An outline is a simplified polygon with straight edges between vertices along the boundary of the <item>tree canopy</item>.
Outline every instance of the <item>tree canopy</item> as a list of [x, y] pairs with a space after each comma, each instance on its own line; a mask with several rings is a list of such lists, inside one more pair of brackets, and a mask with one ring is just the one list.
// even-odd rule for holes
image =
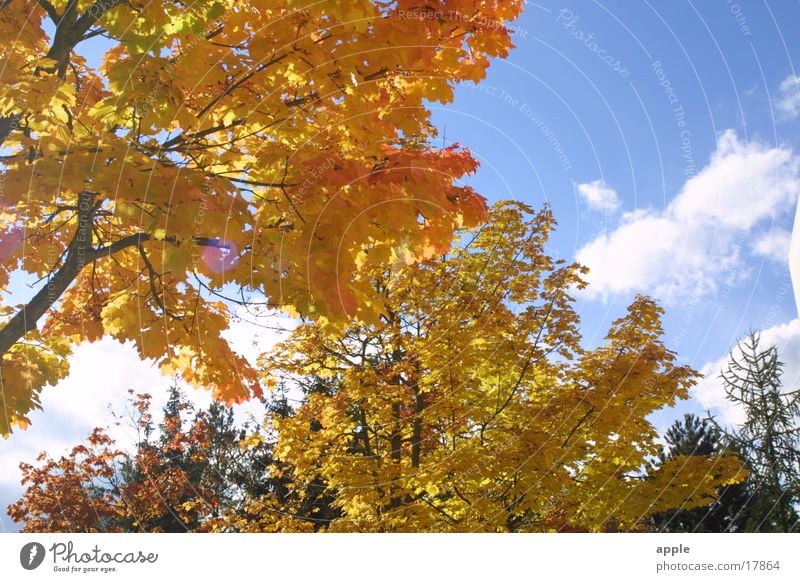
[[302, 326], [261, 364], [269, 381], [297, 382], [308, 390], [322, 379], [326, 390], [313, 389], [292, 418], [279, 420], [276, 456], [293, 464], [293, 481], [303, 487], [307, 479], [321, 476], [335, 495], [344, 517], [332, 525], [332, 530], [381, 531], [521, 531], [641, 529], [650, 512], [683, 504], [694, 506], [715, 497], [714, 486], [735, 479], [738, 463], [728, 455], [678, 456], [645, 480], [640, 474], [649, 456], [657, 454], [657, 432], [646, 416], [687, 396], [697, 372], [675, 363], [675, 356], [661, 341], [660, 309], [652, 299], [637, 297], [624, 316], [614, 322], [603, 344], [594, 349], [583, 349], [571, 293], [584, 286], [582, 267], [549, 257], [545, 246], [555, 222], [549, 210], [537, 212], [521, 203], [502, 203], [493, 208], [488, 224], [464, 237], [450, 254], [403, 268], [372, 270], [374, 286], [383, 292], [384, 317], [374, 324], [349, 326], [341, 336], [331, 337], [315, 322]]
[[236, 428], [231, 410], [216, 402], [206, 410], [196, 410], [179, 390], [173, 386], [160, 423], [153, 417], [150, 394], [130, 394], [130, 409], [126, 417], [117, 415], [117, 424], [124, 423], [136, 436], [132, 447], [125, 447], [111, 437], [108, 429], [98, 428], [83, 442], [56, 460], [43, 452], [35, 464], [21, 463], [25, 495], [8, 509], [9, 516], [23, 524], [25, 532], [178, 532], [195, 531], [243, 497], [262, 495], [272, 483], [267, 470], [270, 462], [269, 448], [256, 437], [257, 427], [247, 425]]
[[[428, 103], [451, 101], [454, 83], [482, 80], [491, 57], [504, 57], [512, 45], [507, 22], [518, 15], [523, 1], [441, 0], [428, 5], [441, 17], [428, 18], [413, 1], [214, 0], [147, 2], [112, 0], [0, 0], [0, 257], [0, 288], [18, 269], [39, 280], [31, 297], [16, 294], [0, 306], [0, 435], [27, 425], [44, 383], [54, 383], [67, 373], [66, 357], [75, 343], [107, 336], [134, 342], [141, 356], [232, 403], [262, 393], [255, 369], [219, 337], [229, 322], [232, 304], [258, 301], [340, 327], [351, 318], [374, 321], [378, 299], [364, 271], [396, 258], [411, 261], [444, 253], [455, 228], [477, 225], [487, 213], [483, 198], [457, 181], [477, 167], [471, 153], [457, 146], [436, 148]], [[89, 41], [105, 48], [100, 67], [90, 67], [80, 48]]]
[[[482, 228], [460, 231], [460, 237], [448, 253], [420, 261], [370, 265], [363, 273], [381, 300], [382, 317], [370, 323], [352, 323], [333, 335], [318, 321], [307, 321], [259, 361], [263, 382], [271, 388], [271, 402], [262, 431], [239, 442], [242, 450], [262, 450], [268, 442], [269, 460], [263, 471], [271, 485], [205, 517], [200, 528], [215, 531], [632, 531], [650, 528], [650, 516], [670, 509], [704, 507], [716, 498], [719, 488], [744, 478], [738, 458], [721, 450], [679, 452], [649, 471], [649, 460], [659, 454], [658, 434], [647, 415], [686, 396], [698, 373], [675, 362], [676, 356], [662, 343], [661, 308], [651, 299], [637, 296], [624, 315], [613, 323], [604, 343], [592, 349], [583, 348], [571, 292], [583, 286], [582, 267], [551, 258], [545, 249], [554, 221], [549, 209], [537, 212], [518, 202], [496, 204]], [[291, 405], [287, 394], [300, 401]]]

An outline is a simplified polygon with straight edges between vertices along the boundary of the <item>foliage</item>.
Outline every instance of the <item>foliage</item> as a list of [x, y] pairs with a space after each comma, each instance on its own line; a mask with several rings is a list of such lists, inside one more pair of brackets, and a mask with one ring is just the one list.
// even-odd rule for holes
[[[647, 461], [658, 453], [657, 433], [646, 417], [654, 411], [686, 396], [697, 372], [675, 363], [675, 356], [661, 342], [660, 309], [652, 300], [638, 296], [623, 317], [614, 322], [602, 346], [583, 349], [570, 291], [583, 286], [581, 267], [551, 258], [544, 250], [555, 221], [548, 209], [536, 213], [521, 203], [501, 203], [492, 209], [489, 222], [477, 230], [462, 232], [462, 238], [445, 256], [382, 266], [375, 262], [365, 272], [381, 299], [382, 319], [372, 323], [354, 323], [332, 336], [321, 322], [307, 322], [261, 361], [265, 381], [272, 386], [265, 422], [258, 430], [234, 435], [229, 424], [203, 415], [181, 431], [177, 420], [184, 405], [172, 399], [157, 441], [149, 437], [153, 421], [145, 418], [145, 442], [131, 462], [104, 440], [100, 452], [81, 450], [59, 463], [49, 461], [41, 468], [23, 467], [28, 490], [11, 512], [28, 530], [70, 528], [77, 518], [58, 516], [61, 497], [105, 516], [85, 528], [103, 529], [101, 525], [170, 530], [177, 524], [207, 531], [623, 531], [646, 529], [652, 516], [670, 509], [704, 507], [716, 498], [718, 488], [742, 480], [741, 466], [735, 456], [713, 451], [700, 455], [680, 451], [646, 474]], [[126, 513], [128, 493], [140, 487], [150, 512]], [[168, 483], [191, 483], [171, 497], [155, 493], [162, 475], [171, 475]], [[123, 478], [89, 496], [89, 485], [116, 476], [113, 467], [125, 467]]]
[[800, 500], [800, 389], [783, 390], [781, 379], [783, 368], [776, 346], [761, 347], [760, 333], [752, 332], [731, 352], [727, 368], [721, 372], [727, 399], [745, 412], [745, 418], [741, 425], [725, 428], [718, 426], [724, 435], [725, 442], [739, 451], [749, 471], [747, 487], [753, 498], [749, 505], [745, 527], [746, 531], [785, 532], [798, 530], [800, 523], [797, 507]]
[[21, 523], [25, 532], [181, 532], [201, 530], [207, 522], [245, 496], [261, 496], [268, 488], [269, 448], [257, 438], [258, 431], [248, 427], [241, 429], [234, 428], [232, 412], [216, 402], [206, 411], [195, 412], [177, 389], [173, 388], [160, 427], [156, 430], [150, 410], [150, 395], [142, 394], [133, 395], [134, 424], [139, 440], [133, 453], [122, 451], [105, 430], [96, 429], [84, 444], [74, 447], [69, 454], [55, 461], [43, 452], [38, 459], [38, 466], [22, 463], [23, 485], [27, 485], [24, 497], [9, 507], [9, 516]]
[[[142, 2], [115, 0], [7, 0], [0, 2], [0, 228], [0, 287], [7, 287], [11, 273], [19, 269], [41, 280], [26, 304], [0, 304], [0, 435], [29, 424], [28, 412], [39, 407], [39, 390], [67, 374], [66, 357], [74, 343], [107, 335], [135, 343], [141, 356], [232, 403], [261, 394], [254, 369], [219, 336], [229, 323], [231, 302], [265, 297], [268, 305], [319, 318], [335, 328], [352, 317], [375, 322], [378, 298], [364, 273], [398, 257], [411, 261], [444, 253], [454, 228], [478, 224], [485, 216], [484, 199], [456, 181], [476, 168], [474, 157], [458, 145], [437, 150], [429, 145], [435, 133], [427, 103], [451, 101], [455, 82], [482, 80], [491, 57], [504, 57], [512, 45], [506, 23], [518, 15], [522, 1], [435, 0], [422, 11], [414, 0], [335, 2], [291, 0], [214, 0]], [[78, 54], [82, 43], [99, 36], [112, 41], [97, 70]]]
[[[716, 497], [716, 487], [742, 479], [739, 462], [732, 455], [675, 456], [648, 476], [641, 474], [648, 458], [658, 454], [657, 433], [646, 416], [685, 397], [697, 373], [675, 363], [675, 355], [661, 343], [660, 309], [652, 300], [638, 296], [625, 315], [613, 323], [604, 344], [592, 350], [582, 349], [570, 291], [583, 286], [581, 267], [548, 257], [544, 249], [554, 222], [548, 209], [537, 213], [520, 203], [503, 203], [493, 208], [489, 223], [460, 242], [448, 255], [411, 265], [369, 270], [375, 289], [381, 291], [384, 316], [378, 322], [351, 325], [334, 338], [318, 323], [308, 322], [262, 361], [267, 383], [291, 385], [303, 391], [303, 402], [292, 416], [276, 419], [275, 457], [290, 469], [289, 500], [300, 504], [312, 483], [323, 483], [341, 516], [322, 526], [325, 531], [587, 531], [644, 529], [649, 515], [671, 508], [704, 506]], [[255, 499], [243, 512], [228, 514], [230, 525], [248, 531], [306, 531], [310, 522], [293, 518], [301, 509], [291, 505], [282, 512]]]
[[[725, 532], [742, 531], [746, 520], [746, 512], [754, 497], [747, 492], [744, 482], [724, 486], [719, 489], [717, 499], [707, 506], [689, 510], [680, 508], [654, 515], [652, 521], [653, 529], [663, 532]], [[659, 454], [656, 466], [662, 465], [675, 457], [695, 455], [705, 456], [721, 454], [725, 449], [719, 430], [706, 419], [702, 419], [692, 414], [687, 414], [680, 420], [676, 420], [665, 435], [667, 449]]]

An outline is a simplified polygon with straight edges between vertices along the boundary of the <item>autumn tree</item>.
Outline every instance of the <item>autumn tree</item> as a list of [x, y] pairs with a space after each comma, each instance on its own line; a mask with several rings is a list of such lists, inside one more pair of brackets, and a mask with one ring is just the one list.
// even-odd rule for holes
[[747, 490], [753, 498], [747, 508], [745, 530], [750, 531], [781, 532], [797, 531], [800, 526], [798, 507], [800, 503], [800, 389], [784, 389], [782, 385], [783, 365], [775, 345], [762, 347], [760, 333], [751, 331], [730, 354], [728, 363], [721, 376], [728, 401], [743, 411], [745, 418], [740, 425], [722, 426], [714, 419], [715, 424], [723, 434], [725, 441], [740, 452], [748, 468]]
[[[227, 524], [241, 531], [469, 531], [608, 531], [645, 529], [650, 515], [673, 508], [703, 507], [716, 497], [716, 487], [742, 479], [738, 459], [727, 454], [675, 455], [647, 476], [642, 471], [658, 452], [658, 433], [646, 417], [656, 410], [686, 397], [698, 373], [675, 362], [675, 355], [662, 343], [661, 310], [653, 300], [639, 296], [610, 328], [605, 343], [594, 349], [583, 349], [571, 292], [584, 286], [582, 267], [551, 258], [544, 249], [555, 222], [549, 210], [534, 212], [522, 203], [498, 203], [485, 227], [461, 233], [461, 239], [448, 254], [415, 263], [412, 254], [380, 247], [365, 249], [357, 259], [380, 300], [380, 319], [351, 324], [335, 336], [318, 322], [307, 322], [260, 361], [267, 384], [289, 386], [304, 396], [292, 415], [275, 419], [275, 455], [289, 479], [286, 504], [277, 511], [272, 498], [250, 500], [243, 511], [227, 514]], [[321, 526], [295, 517], [311, 483], [322, 483], [340, 515]]]
[[25, 492], [22, 498], [8, 508], [8, 514], [28, 532], [175, 532], [200, 531], [225, 510], [230, 511], [245, 498], [264, 496], [274, 488], [270, 480], [271, 450], [256, 426], [235, 426], [231, 410], [218, 403], [212, 404], [208, 410], [196, 411], [177, 388], [172, 388], [161, 423], [156, 423], [151, 412], [151, 398], [145, 394], [133, 395], [131, 420], [138, 440], [132, 450], [115, 441], [105, 429], [95, 429], [85, 442], [74, 447], [68, 454], [54, 460], [44, 451], [35, 464], [21, 463]]
[[[239, 441], [240, 459], [256, 459], [257, 464], [249, 463], [239, 464], [237, 475], [248, 475], [247, 486], [238, 488], [239, 492], [224, 503], [202, 525], [202, 531], [225, 532], [284, 532], [283, 519], [278, 519], [268, 526], [260, 519], [266, 514], [283, 517], [295, 523], [301, 523], [303, 531], [322, 531], [341, 515], [341, 511], [335, 505], [335, 498], [320, 475], [312, 476], [304, 475], [301, 483], [295, 479], [293, 464], [277, 457], [275, 450], [277, 427], [281, 420], [289, 418], [295, 413], [296, 406], [285, 383], [281, 383], [265, 396], [266, 413], [261, 431], [244, 436]], [[329, 390], [329, 384], [325, 379], [319, 378], [307, 386], [305, 394]], [[248, 484], [253, 480], [259, 484], [256, 488]], [[242, 481], [240, 476], [236, 483]]]
[[[103, 335], [134, 342], [141, 356], [232, 403], [261, 393], [255, 370], [221, 338], [234, 304], [259, 301], [341, 327], [349, 317], [374, 322], [379, 296], [366, 274], [393, 253], [414, 260], [444, 253], [454, 228], [478, 224], [485, 216], [484, 199], [456, 181], [476, 168], [476, 160], [461, 147], [434, 148], [429, 145], [436, 133], [426, 104], [451, 100], [456, 82], [481, 80], [491, 57], [505, 57], [511, 45], [508, 21], [518, 16], [522, 1], [435, 0], [422, 7], [415, 1], [212, 0], [147, 2], [112, 0], [1, 0], [0, 11], [0, 288], [16, 270], [38, 280], [31, 295], [17, 292], [0, 304], [0, 435], [27, 424], [29, 412], [39, 406], [39, 389], [67, 374], [66, 358], [75, 342], [96, 340]], [[101, 67], [89, 66], [82, 44], [104, 38]]]
[[[381, 298], [379, 320], [351, 324], [336, 335], [321, 321], [307, 321], [261, 361], [263, 380], [272, 387], [263, 424], [258, 430], [231, 438], [230, 423], [191, 422], [183, 428], [177, 419], [186, 405], [172, 398], [160, 428], [150, 419], [146, 400], [139, 404], [145, 445], [138, 447], [133, 462], [101, 433], [58, 463], [43, 456], [43, 467], [24, 466], [27, 493], [10, 511], [30, 531], [71, 531], [80, 516], [93, 516], [81, 531], [109, 530], [110, 523], [125, 531], [168, 530], [177, 523], [202, 531], [630, 531], [649, 529], [653, 517], [673, 509], [692, 510], [715, 501], [720, 488], [744, 479], [739, 459], [723, 451], [677, 450], [655, 468], [648, 461], [659, 453], [658, 433], [647, 418], [653, 411], [687, 397], [697, 373], [675, 362], [676, 356], [661, 342], [660, 308], [650, 299], [637, 296], [624, 315], [614, 322], [602, 346], [583, 348], [571, 292], [584, 286], [582, 267], [551, 258], [544, 249], [555, 222], [549, 210], [535, 212], [522, 203], [498, 203], [484, 227], [462, 231], [456, 246], [444, 255], [420, 261], [397, 249], [364, 272]], [[225, 450], [246, 458], [243, 481], [212, 445], [217, 432]], [[64, 499], [79, 515], [59, 513]], [[118, 479], [113, 486], [96, 487], [110, 478]], [[164, 508], [179, 516], [173, 521]]]

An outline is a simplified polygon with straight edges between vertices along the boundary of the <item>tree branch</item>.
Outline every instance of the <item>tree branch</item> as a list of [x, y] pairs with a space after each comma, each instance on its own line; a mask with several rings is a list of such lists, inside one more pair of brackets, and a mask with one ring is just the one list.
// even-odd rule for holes
[[197, 113], [197, 119], [201, 118], [224, 98], [233, 92], [237, 88], [246, 82], [258, 73], [262, 72], [270, 66], [279, 62], [287, 57], [291, 53], [284, 53], [283, 55], [275, 57], [266, 62], [259, 65], [226, 88]]
[[126, 0], [96, 0], [79, 18], [75, 11], [77, 3], [69, 2], [63, 14], [59, 17], [53, 42], [47, 54], [47, 58], [55, 60], [57, 64], [50, 72], [55, 72], [63, 79], [65, 75], [70, 55], [75, 46], [82, 40], [89, 29], [108, 11], [123, 3]]
[[35, 328], [39, 320], [60, 297], [77, 276], [86, 264], [94, 260], [91, 247], [92, 241], [92, 220], [95, 209], [93, 202], [95, 194], [83, 191], [79, 196], [78, 207], [78, 224], [75, 234], [70, 242], [65, 260], [49, 281], [21, 310], [16, 313], [0, 331], [0, 357], [4, 354], [27, 333]]
[[164, 304], [156, 287], [156, 279], [159, 279], [159, 275], [155, 270], [146, 253], [142, 246], [138, 245], [137, 247], [140, 255], [145, 265], [148, 272], [148, 276], [151, 292], [155, 301], [164, 315], [169, 314]]
[[95, 260], [100, 257], [109, 256], [120, 251], [133, 246], [138, 246], [142, 243], [151, 239], [151, 235], [148, 233], [136, 233], [138, 234], [131, 235], [109, 244], [92, 250], [93, 260]]
[[[52, 45], [45, 56], [56, 61], [56, 66], [45, 70], [49, 72], [56, 72], [61, 79], [65, 78], [70, 56], [74, 48], [85, 36], [86, 32], [106, 13], [127, 0], [96, 0], [86, 11], [83, 15], [78, 18], [75, 11], [77, 3], [71, 0], [66, 6], [63, 14], [59, 16], [50, 2], [43, 0], [38, 1], [56, 25], [56, 29]], [[0, 118], [0, 148], [11, 132], [17, 128], [21, 115], [18, 114]], [[0, 11], [10, 5], [12, 0], [0, 0]]]
[[568, 442], [577, 431], [595, 410], [594, 406], [590, 406], [589, 410], [581, 417], [576, 425], [572, 429], [562, 443], [562, 447], [567, 446]]
[[60, 18], [54, 6], [47, 0], [38, 0], [38, 4], [44, 9], [48, 16], [53, 22], [54, 24], [58, 25]]
[[[66, 258], [48, 281], [23, 308], [18, 311], [0, 330], [0, 358], [30, 331], [36, 328], [39, 321], [50, 308], [56, 303], [86, 265], [131, 247], [140, 247], [142, 243], [152, 240], [151, 233], [137, 233], [97, 248], [92, 248], [92, 236], [93, 220], [97, 209], [94, 204], [95, 193], [83, 192], [79, 195], [77, 210], [78, 225], [71, 241], [66, 249]], [[223, 240], [195, 236], [191, 238], [195, 245], [216, 248], [229, 247]], [[180, 244], [176, 239], [167, 239], [167, 243]], [[156, 302], [161, 299], [156, 294]]]

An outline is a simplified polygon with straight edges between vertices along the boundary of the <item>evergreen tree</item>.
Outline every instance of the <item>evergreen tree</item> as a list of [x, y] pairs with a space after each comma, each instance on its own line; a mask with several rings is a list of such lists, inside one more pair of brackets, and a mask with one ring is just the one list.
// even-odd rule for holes
[[136, 524], [128, 524], [131, 518], [126, 515], [119, 524], [123, 531], [141, 530], [178, 533], [196, 530], [209, 512], [214, 513], [224, 498], [224, 492], [217, 486], [220, 482], [213, 469], [218, 451], [212, 451], [211, 444], [227, 437], [225, 419], [215, 416], [216, 423], [210, 422], [215, 406], [208, 411], [196, 411], [177, 385], [173, 384], [169, 390], [169, 396], [162, 410], [163, 415], [157, 431], [148, 409], [141, 411], [137, 422], [141, 430], [135, 453], [124, 460], [121, 467], [122, 501], [136, 505], [147, 506], [141, 500], [150, 489], [150, 496], [159, 498], [160, 511], [134, 512]]
[[800, 415], [800, 390], [782, 390], [783, 363], [775, 346], [761, 348], [760, 335], [756, 332], [751, 332], [730, 355], [728, 366], [721, 374], [728, 401], [743, 409], [746, 417], [741, 425], [724, 429], [714, 422], [724, 435], [723, 442], [739, 451], [749, 472], [746, 486], [751, 497], [746, 513], [745, 531], [774, 532], [798, 531], [800, 524], [797, 508], [800, 501]]
[[[720, 488], [717, 500], [707, 506], [689, 510], [678, 509], [657, 514], [653, 517], [652, 524], [654, 529], [661, 532], [724, 532], [739, 531], [742, 527], [749, 496], [741, 483]], [[667, 448], [662, 451], [656, 464], [661, 465], [678, 456], [715, 455], [722, 453], [725, 449], [721, 441], [721, 433], [712, 423], [693, 414], [686, 414], [683, 419], [675, 421], [665, 434]]]

